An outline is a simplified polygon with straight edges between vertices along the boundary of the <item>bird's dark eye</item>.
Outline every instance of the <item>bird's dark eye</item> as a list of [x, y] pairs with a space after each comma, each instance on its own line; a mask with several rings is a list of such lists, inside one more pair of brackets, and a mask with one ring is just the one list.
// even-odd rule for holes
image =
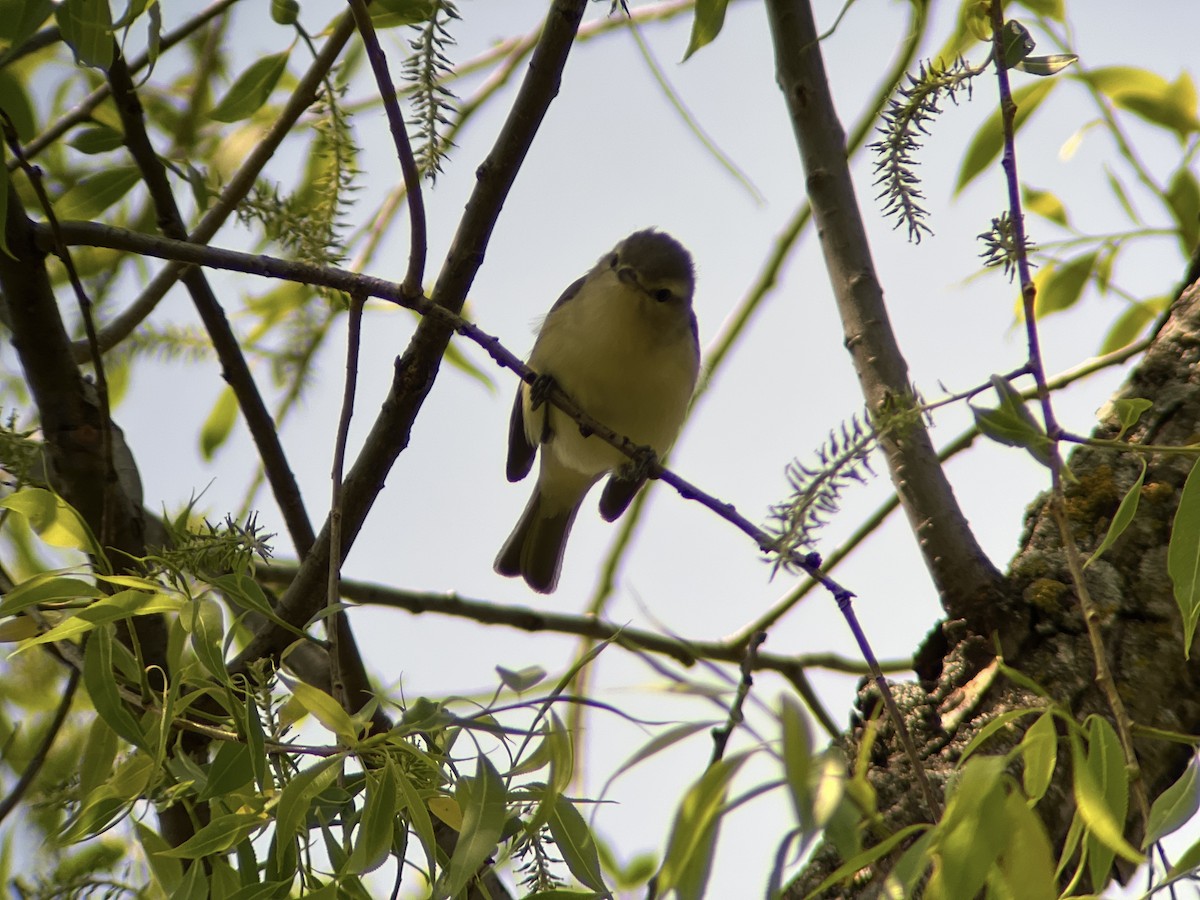
[[610, 268], [615, 269], [618, 267], [619, 257], [615, 251], [614, 253], [610, 254], [609, 261]]
[[672, 299], [672, 292], [668, 289], [663, 288], [654, 291], [652, 295], [654, 299], [660, 302], [666, 302]]

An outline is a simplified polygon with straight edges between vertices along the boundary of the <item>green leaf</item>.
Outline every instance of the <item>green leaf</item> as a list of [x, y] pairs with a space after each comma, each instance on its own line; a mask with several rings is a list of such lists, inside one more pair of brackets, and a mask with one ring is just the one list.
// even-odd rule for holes
[[1121, 398], [1113, 401], [1109, 407], [1111, 414], [1117, 418], [1120, 425], [1120, 430], [1115, 440], [1120, 440], [1133, 425], [1139, 420], [1143, 413], [1154, 407], [1152, 401], [1144, 398]]
[[[813, 900], [838, 895], [826, 893], [833, 886], [853, 876], [879, 859], [889, 854], [900, 845], [915, 835], [925, 832], [930, 832], [926, 837], [933, 836], [928, 824], [915, 824], [903, 828], [844, 862], [807, 896], [805, 900]], [[926, 838], [921, 838], [923, 845]]]
[[113, 664], [112, 625], [96, 629], [87, 643], [84, 660], [83, 682], [96, 712], [119, 736], [136, 746], [144, 746], [145, 736], [140, 726], [121, 699]]
[[225, 631], [221, 605], [210, 597], [203, 597], [194, 601], [187, 601], [187, 606], [180, 610], [180, 621], [190, 635], [190, 644], [202, 666], [212, 675], [220, 681], [225, 681], [228, 677], [223, 651]]
[[343, 759], [339, 755], [324, 759], [298, 774], [286, 785], [281, 793], [276, 813], [276, 851], [280, 852], [283, 845], [289, 843], [304, 825], [313, 800], [335, 781]]
[[38, 131], [35, 112], [28, 93], [23, 82], [13, 75], [9, 69], [2, 69], [0, 73], [0, 106], [11, 120], [19, 140], [24, 143], [32, 139]]
[[1004, 445], [1025, 448], [1038, 462], [1048, 466], [1053, 458], [1054, 446], [1028, 410], [1020, 396], [1004, 378], [998, 375], [992, 375], [991, 382], [1000, 399], [1000, 406], [992, 411], [970, 406], [977, 425], [984, 435]]
[[700, 49], [715, 39], [723, 27], [728, 0], [697, 0], [690, 39], [683, 59], [685, 61]]
[[485, 755], [479, 754], [477, 764], [477, 775], [473, 778], [461, 778], [458, 787], [463, 818], [458, 840], [444, 876], [443, 896], [456, 896], [495, 850], [507, 819], [507, 792], [503, 779]]
[[537, 685], [546, 678], [546, 670], [539, 666], [530, 666], [517, 671], [510, 670], [497, 665], [495, 668], [503, 684], [508, 688], [518, 694], [522, 693]]
[[254, 767], [250, 757], [250, 750], [248, 746], [237, 742], [227, 741], [221, 743], [209, 768], [208, 778], [197, 799], [201, 801], [224, 797], [233, 794], [252, 782], [254, 776]]
[[1079, 299], [1083, 290], [1094, 270], [1098, 254], [1094, 251], [1082, 255], [1064, 263], [1054, 263], [1042, 269], [1034, 279], [1037, 290], [1035, 305], [1035, 316], [1039, 321], [1052, 313], [1071, 308]]
[[102, 718], [97, 717], [92, 721], [80, 763], [78, 788], [80, 796], [87, 797], [107, 781], [111, 774], [118, 747], [118, 735]]
[[352, 744], [358, 741], [360, 728], [340, 704], [331, 696], [318, 688], [303, 682], [289, 682], [292, 694], [305, 710], [311, 714], [326, 728], [347, 744]]
[[178, 847], [162, 852], [165, 856], [184, 859], [197, 859], [229, 850], [244, 838], [266, 826], [269, 820], [264, 813], [229, 813], [214, 818]]
[[209, 113], [210, 118], [223, 123], [233, 123], [250, 117], [267, 101], [286, 68], [289, 56], [289, 50], [258, 59], [239, 76], [224, 97]]
[[581, 883], [598, 892], [607, 893], [608, 889], [604, 882], [595, 839], [584, 818], [570, 801], [560, 795], [556, 799], [548, 823], [555, 845], [572, 874]]
[[271, 0], [270, 9], [272, 20], [281, 25], [291, 26], [297, 22], [300, 8], [297, 0]]
[[61, 602], [82, 599], [95, 599], [105, 595], [95, 584], [74, 578], [62, 576], [57, 572], [42, 572], [17, 585], [0, 600], [0, 616], [10, 616], [37, 604]]
[[1017, 898], [1021, 900], [1055, 900], [1059, 895], [1055, 872], [1054, 858], [1049, 839], [1042, 821], [1016, 793], [1011, 793], [1006, 798], [1003, 810], [1008, 840], [999, 858], [997, 866], [989, 879], [989, 896]]
[[982, 888], [995, 861], [1008, 842], [1002, 812], [1005, 800], [1005, 758], [994, 756], [974, 756], [964, 766], [950, 796], [942, 819], [937, 828], [939, 835], [935, 843], [936, 864], [930, 883], [931, 895], [950, 898], [974, 897]]
[[658, 875], [658, 890], [662, 896], [675, 889], [681, 898], [702, 896], [712, 862], [712, 851], [729, 786], [734, 776], [748, 757], [746, 753], [719, 760], [708, 767], [702, 776], [685, 794], [676, 813], [663, 862]]
[[804, 711], [792, 697], [785, 694], [780, 711], [780, 722], [782, 730], [782, 750], [785, 775], [798, 821], [806, 837], [812, 834], [815, 823], [811, 779], [813, 773], [812, 738]]
[[1163, 296], [1132, 304], [1116, 320], [1106, 336], [1099, 351], [1101, 355], [1119, 350], [1134, 342], [1144, 333], [1146, 329], [1170, 303], [1170, 298]]
[[227, 386], [222, 390], [200, 430], [200, 448], [204, 460], [212, 460], [215, 451], [226, 442], [237, 420], [238, 406], [236, 396], [231, 387]]
[[1069, 227], [1069, 220], [1065, 206], [1057, 195], [1049, 191], [1023, 186], [1022, 191], [1022, 203], [1025, 209], [1064, 227]]
[[153, 593], [137, 590], [127, 590], [97, 600], [74, 615], [64, 620], [46, 632], [23, 643], [16, 652], [21, 652], [31, 647], [56, 641], [70, 639], [89, 632], [102, 625], [108, 624], [138, 616], [178, 611], [184, 602], [180, 597], [160, 592]]
[[[997, 158], [1003, 147], [1003, 133], [1000, 113], [997, 109], [980, 127], [964, 155], [954, 190], [955, 194], [959, 193]], [[1012, 97], [1017, 106], [1014, 122], [1014, 133], [1018, 132], [1028, 117], [1046, 98], [1059, 82], [1057, 79], [1036, 82], [1013, 92]]]
[[[4, 141], [0, 140], [0, 226], [7, 222], [7, 213], [9, 196], [10, 178], [7, 168], [7, 147]], [[0, 251], [9, 257], [15, 259], [7, 244], [7, 227], [0, 227]]]
[[397, 807], [397, 786], [393, 763], [388, 759], [381, 771], [375, 772], [368, 770], [366, 774], [366, 793], [361, 821], [355, 837], [353, 850], [343, 871], [350, 874], [363, 874], [376, 870], [387, 859], [393, 843], [393, 823]]
[[1131, 523], [1137, 511], [1147, 467], [1145, 460], [1142, 460], [1140, 474], [1123, 498], [1104, 538], [1100, 545], [1083, 565], [1085, 569], [1111, 547]]
[[434, 13], [433, 0], [376, 0], [369, 7], [375, 28], [388, 28], [414, 24], [428, 21]]
[[1146, 834], [1142, 844], [1143, 851], [1153, 843], [1174, 832], [1194, 817], [1200, 808], [1200, 779], [1198, 779], [1197, 760], [1194, 756], [1178, 779], [1155, 799], [1150, 811]]
[[120, 148], [124, 143], [124, 137], [122, 133], [105, 125], [96, 125], [78, 130], [68, 142], [70, 146], [84, 154], [93, 155], [112, 151]]
[[1185, 256], [1190, 255], [1200, 241], [1200, 185], [1190, 167], [1185, 164], [1175, 171], [1167, 188], [1165, 198], [1179, 227], [1181, 247]]
[[1001, 38], [1002, 56], [1005, 68], [1012, 68], [1026, 58], [1036, 45], [1028, 30], [1019, 21], [1012, 19], [1007, 19], [1004, 23]]
[[402, 800], [399, 805], [401, 811], [406, 811], [410, 827], [416, 834], [425, 853], [428, 870], [428, 880], [434, 884], [437, 879], [437, 847], [434, 829], [428, 808], [417, 792], [404, 769], [400, 768], [396, 773]]
[[1181, 139], [1200, 128], [1197, 118], [1197, 96], [1195, 87], [1188, 73], [1184, 72], [1174, 81], [1169, 83], [1161, 75], [1145, 69], [1121, 66], [1113, 66], [1084, 72], [1078, 76], [1106, 95], [1116, 105], [1152, 123], [1175, 131]]
[[[1070, 734], [1072, 745], [1073, 790], [1078, 811], [1089, 832], [1087, 838], [1089, 846], [1088, 861], [1090, 875], [1099, 878], [1098, 884], [1105, 884], [1113, 853], [1118, 854], [1135, 864], [1142, 862], [1142, 856], [1123, 837], [1124, 813], [1118, 818], [1109, 802], [1109, 794], [1115, 795], [1119, 788], [1119, 777], [1114, 777], [1111, 753], [1103, 728], [1099, 727], [1093, 731], [1092, 745], [1085, 757], [1078, 737], [1074, 733]], [[1124, 774], [1123, 761], [1117, 760], [1121, 773]], [[1099, 852], [1105, 849], [1110, 852], [1106, 854]]]
[[31, 37], [54, 11], [53, 0], [0, 0], [0, 42], [13, 46], [22, 44]]
[[1065, 13], [1063, 0], [1020, 0], [1020, 5], [1036, 15], [1052, 19], [1056, 21], [1063, 21]]
[[45, 543], [55, 547], [80, 550], [91, 555], [99, 555], [99, 547], [85, 521], [66, 501], [49, 491], [41, 488], [26, 487], [14, 494], [0, 499], [0, 508], [7, 508], [23, 516], [31, 527]]
[[1026, 732], [1018, 748], [1023, 760], [1023, 785], [1025, 794], [1031, 805], [1040, 800], [1049, 788], [1057, 760], [1057, 735], [1053, 713], [1047, 712], [1042, 714]]
[[113, 22], [108, 0], [64, 0], [55, 8], [55, 17], [64, 41], [71, 47], [79, 64], [91, 67], [106, 69], [111, 65], [114, 51]]
[[1194, 465], [1185, 483], [1174, 519], [1168, 550], [1168, 573], [1171, 580], [1175, 599], [1181, 613], [1184, 629], [1184, 644], [1185, 658], [1190, 658], [1190, 652], [1197, 623], [1200, 618], [1200, 474], [1200, 463]]
[[134, 166], [118, 166], [109, 168], [84, 178], [63, 194], [55, 204], [56, 215], [62, 220], [93, 220], [122, 199], [141, 179], [140, 171]]
[[1056, 74], [1076, 62], [1079, 57], [1075, 54], [1052, 54], [1044, 56], [1034, 57], [1028, 56], [1013, 65], [1015, 69], [1037, 76], [1048, 76]]

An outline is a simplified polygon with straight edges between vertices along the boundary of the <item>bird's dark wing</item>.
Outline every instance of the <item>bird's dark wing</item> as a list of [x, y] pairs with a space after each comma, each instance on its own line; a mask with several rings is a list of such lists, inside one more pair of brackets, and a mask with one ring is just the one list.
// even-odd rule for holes
[[510, 418], [508, 449], [506, 468], [507, 479], [511, 482], [522, 480], [530, 472], [537, 447], [530, 443], [525, 430], [522, 397], [522, 385], [518, 385]]

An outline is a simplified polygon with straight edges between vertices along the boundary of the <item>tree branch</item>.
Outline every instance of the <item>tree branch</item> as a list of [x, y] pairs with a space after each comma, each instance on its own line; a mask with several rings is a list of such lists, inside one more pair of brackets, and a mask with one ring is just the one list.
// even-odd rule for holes
[[[814, 20], [807, 0], [769, 0], [767, 5], [777, 64], [777, 78], [790, 114], [806, 175], [809, 194], [848, 348], [871, 416], [882, 423], [894, 410], [911, 411], [915, 403], [906, 364], [893, 333], [871, 257], [845, 155], [844, 139], [828, 87]], [[989, 627], [987, 611], [999, 585], [999, 575], [976, 542], [945, 475], [920, 416], [909, 416], [909, 423], [895, 433], [883, 433], [881, 444], [897, 491], [945, 609], [953, 618], [971, 616], [973, 626], [985, 633]]]

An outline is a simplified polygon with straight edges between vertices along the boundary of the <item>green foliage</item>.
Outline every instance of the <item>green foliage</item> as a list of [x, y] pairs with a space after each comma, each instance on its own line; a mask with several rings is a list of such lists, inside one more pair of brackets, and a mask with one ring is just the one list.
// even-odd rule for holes
[[1196, 627], [1200, 617], [1200, 473], [1200, 465], [1194, 465], [1185, 483], [1173, 523], [1168, 552], [1167, 568], [1173, 586], [1175, 599], [1182, 617], [1184, 632], [1184, 656], [1189, 658]]

